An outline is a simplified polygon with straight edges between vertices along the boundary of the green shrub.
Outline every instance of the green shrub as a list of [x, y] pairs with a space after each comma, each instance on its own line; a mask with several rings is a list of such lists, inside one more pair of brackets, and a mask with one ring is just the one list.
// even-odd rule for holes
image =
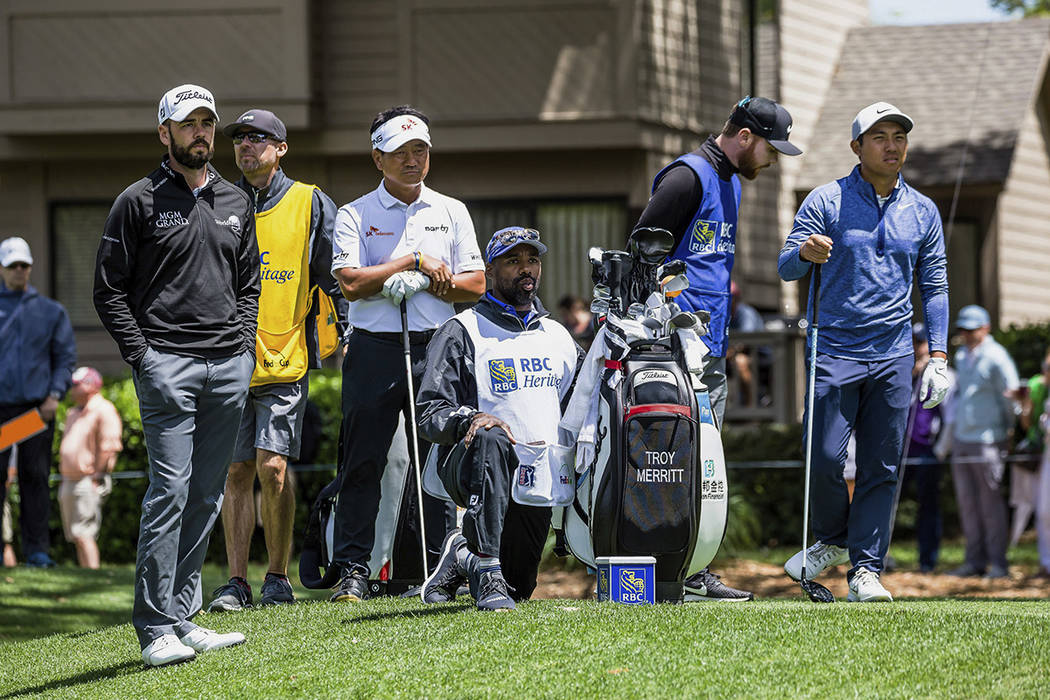
[[1041, 364], [1050, 345], [1050, 321], [1022, 326], [1011, 325], [994, 333], [995, 339], [1007, 349], [1017, 366], [1019, 374], [1023, 379], [1041, 373]]

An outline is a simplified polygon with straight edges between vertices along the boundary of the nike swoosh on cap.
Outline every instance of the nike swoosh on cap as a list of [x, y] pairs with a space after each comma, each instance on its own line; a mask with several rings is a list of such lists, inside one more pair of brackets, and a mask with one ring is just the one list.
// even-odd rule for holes
[[885, 112], [890, 111], [891, 108], [886, 108], [882, 109], [877, 109], [876, 112], [878, 114], [884, 113]]

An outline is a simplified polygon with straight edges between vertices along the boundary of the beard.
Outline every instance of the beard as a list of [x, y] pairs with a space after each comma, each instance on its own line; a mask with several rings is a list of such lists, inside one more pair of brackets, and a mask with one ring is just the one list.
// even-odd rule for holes
[[[539, 281], [529, 275], [522, 275], [505, 286], [501, 285], [497, 288], [500, 294], [511, 306], [520, 307], [531, 305], [535, 299], [539, 286]], [[532, 290], [523, 288], [522, 283], [526, 280], [533, 280]]]
[[[214, 157], [214, 148], [203, 139], [199, 139], [190, 144], [190, 146], [184, 148], [178, 145], [172, 137], [170, 144], [172, 157], [180, 164], [185, 167], [192, 170], [197, 170], [205, 166]], [[204, 145], [207, 149], [203, 155], [192, 154], [191, 149], [197, 145]]]
[[755, 180], [761, 168], [757, 167], [753, 149], [749, 149], [741, 154], [739, 159], [738, 170], [741, 176], [748, 180]]

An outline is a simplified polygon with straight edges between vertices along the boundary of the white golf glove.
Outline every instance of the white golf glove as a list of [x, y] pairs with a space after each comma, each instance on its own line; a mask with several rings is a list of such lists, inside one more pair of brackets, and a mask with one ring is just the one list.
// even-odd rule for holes
[[410, 299], [417, 292], [427, 289], [430, 284], [430, 278], [422, 272], [412, 270], [395, 273], [388, 278], [384, 284], [381, 294], [390, 299], [395, 306], [400, 305], [401, 301]]
[[923, 373], [919, 397], [923, 408], [933, 408], [943, 401], [950, 387], [950, 382], [947, 371], [947, 359], [934, 357], [930, 359]]

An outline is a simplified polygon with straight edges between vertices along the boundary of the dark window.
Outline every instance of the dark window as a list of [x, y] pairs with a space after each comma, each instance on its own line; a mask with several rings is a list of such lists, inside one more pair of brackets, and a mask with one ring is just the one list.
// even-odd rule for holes
[[51, 261], [53, 297], [67, 309], [74, 329], [99, 329], [101, 325], [94, 308], [92, 299], [96, 256], [100, 238], [110, 207], [110, 203], [84, 202], [80, 203], [56, 203], [51, 206]]

